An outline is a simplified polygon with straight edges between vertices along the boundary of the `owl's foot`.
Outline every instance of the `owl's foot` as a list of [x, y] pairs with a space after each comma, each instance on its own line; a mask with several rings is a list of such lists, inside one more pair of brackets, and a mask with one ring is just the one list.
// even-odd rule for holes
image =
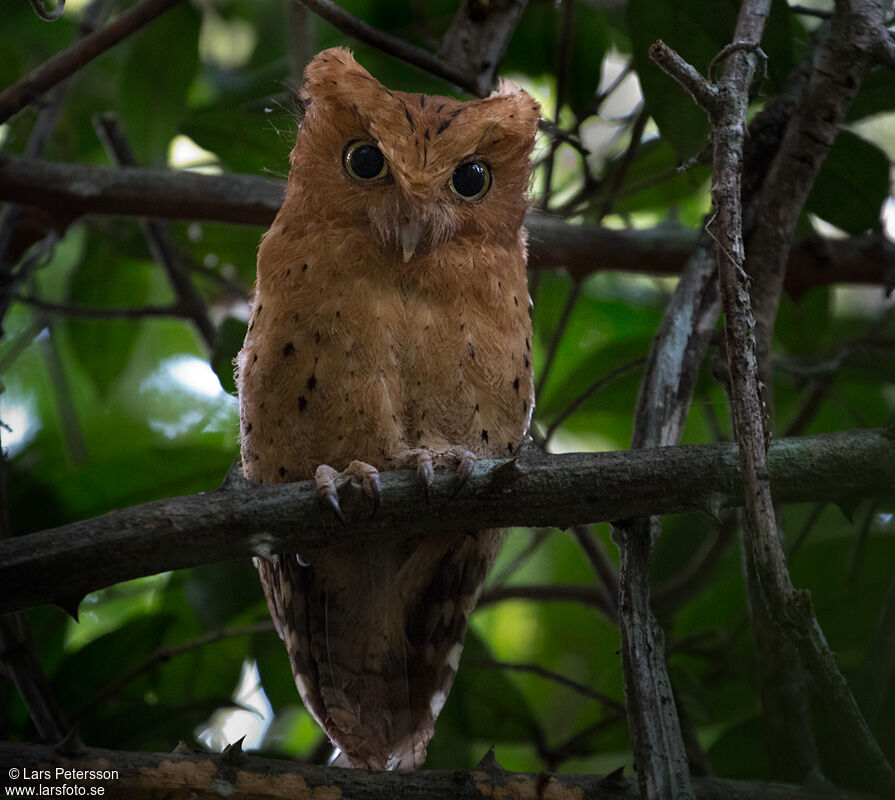
[[401, 459], [407, 467], [415, 468], [424, 488], [428, 502], [430, 489], [434, 476], [435, 467], [444, 467], [456, 470], [458, 475], [458, 483], [452, 496], [456, 496], [466, 483], [472, 471], [477, 459], [476, 455], [469, 451], [462, 448], [453, 448], [443, 451], [434, 451], [427, 448], [420, 448], [407, 451], [401, 454]]
[[360, 486], [373, 503], [373, 515], [379, 509], [381, 498], [381, 484], [378, 470], [365, 462], [354, 460], [341, 474], [328, 465], [323, 464], [318, 467], [315, 473], [315, 481], [318, 494], [321, 499], [333, 512], [343, 524], [346, 520], [338, 500], [338, 486], [349, 480]]

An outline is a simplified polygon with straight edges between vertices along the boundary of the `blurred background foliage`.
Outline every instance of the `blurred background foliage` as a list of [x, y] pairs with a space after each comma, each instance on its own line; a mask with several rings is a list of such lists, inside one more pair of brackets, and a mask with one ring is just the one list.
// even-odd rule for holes
[[[215, 489], [238, 452], [231, 362], [242, 341], [260, 228], [183, 222], [170, 225], [219, 333], [211, 349], [188, 320], [173, 318], [94, 320], [14, 302], [0, 344], [2, 439], [10, 460], [8, 489], [13, 532], [23, 534], [157, 498]], [[77, 624], [54, 606], [30, 610], [34, 641], [59, 700], [90, 746], [168, 751], [179, 741], [217, 749], [247, 733], [246, 745], [272, 755], [321, 760], [329, 754], [294, 689], [284, 648], [266, 624], [266, 609], [252, 564], [236, 561], [135, 580], [87, 596]], [[676, 167], [705, 148], [708, 126], [703, 113], [646, 58], [647, 47], [660, 36], [702, 71], [730, 37], [739, 4], [733, 0], [579, 0], [574, 6], [531, 0], [509, 48], [501, 74], [521, 81], [589, 152], [541, 136], [535, 154], [534, 203], [578, 221], [637, 228], [697, 228], [710, 207], [708, 166]], [[310, 14], [289, 15], [284, 0], [195, 0], [172, 10], [80, 72], [45, 157], [66, 162], [109, 164], [91, 121], [98, 112], [116, 111], [142, 166], [285, 176], [296, 125], [285, 88], [311, 53], [339, 43], [353, 47], [360, 62], [390, 87], [449, 94], [450, 86], [346, 37]], [[486, 604], [475, 614], [461, 670], [430, 747], [428, 767], [469, 768], [494, 744], [498, 760], [508, 769], [604, 772], [633, 767], [626, 725], [616, 708], [623, 699], [617, 628], [610, 617], [585, 603], [535, 602], [520, 597]], [[731, 778], [771, 777], [734, 518], [668, 517], [653, 560], [657, 612], [668, 633], [670, 672], [697, 766]], [[627, 448], [641, 367], [674, 281], [641, 275], [596, 273], [576, 287], [562, 269], [535, 276], [535, 373], [543, 376], [554, 331], [563, 330], [536, 404], [535, 429], [540, 436], [595, 379], [635, 362], [561, 423], [548, 442], [553, 451]], [[895, 411], [892, 304], [881, 287], [820, 286], [799, 298], [784, 297], [775, 338], [775, 417], [777, 432], [810, 433], [887, 424]], [[795, 585], [810, 589], [824, 632], [857, 690], [891, 679], [891, 669], [873, 657], [886, 601], [895, 603], [895, 525], [891, 507], [869, 504], [844, 511], [824, 504], [787, 507], [784, 515]], [[890, 162], [895, 150], [895, 75], [882, 69], [871, 74], [815, 186], [800, 229], [835, 237], [885, 231], [891, 224]], [[133, 219], [92, 217], [73, 223], [23, 293], [67, 307], [140, 307], [170, 303], [175, 297]], [[516, 529], [504, 550], [488, 588], [596, 584], [593, 570], [572, 532]], [[4, 87], [72, 41], [87, 2], [70, 0], [61, 21], [44, 24], [23, 1], [5, 3], [0, 38], [0, 85]], [[343, 0], [340, 5], [376, 26], [433, 49], [457, 8], [454, 0]], [[764, 43], [769, 70], [754, 108], [778, 91], [820, 21], [775, 4]], [[684, 441], [705, 442], [730, 438], [727, 401], [708, 364], [700, 378]], [[1, 682], [0, 737], [29, 740], [37, 736], [13, 687]], [[895, 688], [889, 682], [872, 713], [875, 732], [890, 758], [895, 758]], [[21, 154], [35, 118], [28, 109], [0, 128], [2, 154]], [[494, 662], [540, 666], [582, 686], [569, 686], [536, 672], [494, 667]], [[648, 119], [626, 170], [621, 166], [645, 100]], [[814, 699], [822, 749], [831, 737], [820, 696]], [[611, 563], [616, 555], [606, 525], [594, 527]], [[827, 773], [851, 784], [857, 777], [837, 774], [835, 753], [825, 751]], [[557, 69], [565, 70], [565, 94], [557, 105]], [[695, 577], [681, 578], [709, 550]], [[564, 309], [573, 290], [578, 298], [564, 322]]]

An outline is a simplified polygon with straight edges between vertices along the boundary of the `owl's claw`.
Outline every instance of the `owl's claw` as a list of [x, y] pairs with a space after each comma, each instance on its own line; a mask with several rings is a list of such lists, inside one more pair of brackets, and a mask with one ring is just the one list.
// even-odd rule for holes
[[463, 488], [466, 484], [472, 472], [477, 459], [475, 455], [467, 450], [460, 453], [460, 459], [457, 471], [458, 473], [458, 483], [453, 493], [452, 498], [456, 496]]
[[346, 520], [339, 503], [336, 485], [336, 480], [339, 476], [338, 472], [327, 465], [323, 464], [318, 467], [315, 473], [315, 481], [318, 494], [320, 498], [333, 512], [340, 522], [344, 524]]
[[423, 484], [427, 503], [430, 501], [430, 488], [434, 478], [434, 469], [431, 454], [427, 451], [422, 451], [417, 458], [417, 473]]
[[434, 480], [435, 466], [444, 467], [456, 470], [458, 475], [458, 482], [451, 497], [456, 496], [466, 484], [477, 460], [477, 456], [473, 453], [458, 447], [441, 450], [431, 450], [427, 448], [423, 448], [405, 451], [399, 454], [399, 465], [416, 468], [417, 475], [423, 485], [427, 501], [430, 499], [430, 490]]
[[369, 493], [373, 502], [373, 508], [371, 516], [375, 516], [381, 505], [381, 483], [379, 474], [376, 471], [369, 479]]

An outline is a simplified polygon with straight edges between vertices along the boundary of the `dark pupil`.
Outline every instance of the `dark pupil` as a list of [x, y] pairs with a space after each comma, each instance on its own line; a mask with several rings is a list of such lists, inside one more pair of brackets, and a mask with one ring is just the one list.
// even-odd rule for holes
[[485, 169], [480, 163], [474, 162], [470, 162], [461, 165], [456, 168], [453, 177], [453, 185], [458, 194], [464, 197], [472, 197], [479, 193], [485, 185], [486, 177]]
[[372, 145], [361, 145], [354, 149], [350, 154], [349, 158], [352, 169], [357, 176], [361, 178], [368, 179], [374, 178], [380, 174], [384, 164], [384, 156], [378, 148]]

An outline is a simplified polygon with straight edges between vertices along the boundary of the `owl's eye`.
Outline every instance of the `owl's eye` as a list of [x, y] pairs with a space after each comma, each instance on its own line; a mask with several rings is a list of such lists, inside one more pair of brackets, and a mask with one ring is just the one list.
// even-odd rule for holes
[[461, 164], [454, 170], [449, 185], [451, 190], [462, 199], [475, 202], [485, 196], [491, 185], [492, 180], [490, 167], [484, 162], [479, 160], [472, 160]]
[[388, 169], [384, 155], [376, 145], [368, 141], [358, 140], [348, 144], [343, 153], [343, 166], [348, 175], [356, 180], [368, 181], [377, 179], [386, 176]]

